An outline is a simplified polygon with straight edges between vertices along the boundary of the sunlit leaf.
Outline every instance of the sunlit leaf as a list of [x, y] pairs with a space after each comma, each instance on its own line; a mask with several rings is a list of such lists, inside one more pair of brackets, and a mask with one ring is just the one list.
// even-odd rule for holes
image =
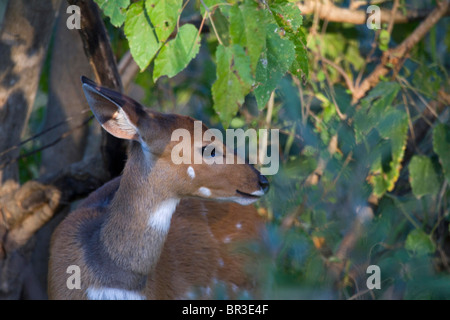
[[185, 68], [189, 63], [198, 53], [200, 45], [200, 36], [196, 27], [191, 24], [184, 24], [179, 30], [175, 39], [171, 40], [162, 47], [156, 59], [153, 73], [154, 81], [156, 81], [161, 76], [166, 75], [169, 77], [173, 77]]
[[266, 44], [266, 21], [267, 14], [263, 9], [258, 6], [257, 2], [253, 1], [245, 1], [243, 5], [230, 7], [230, 35], [232, 43], [241, 45], [247, 52], [250, 58], [252, 72], [255, 73], [256, 67], [262, 52]]
[[284, 33], [289, 40], [294, 44], [295, 52], [295, 57], [290, 68], [291, 73], [300, 78], [302, 74], [302, 72], [307, 76], [309, 72], [306, 44], [306, 37], [301, 28], [303, 21], [303, 17], [299, 9], [295, 3], [291, 3], [283, 0], [278, 0], [270, 3], [270, 9], [274, 18], [277, 23], [279, 28], [279, 32]]
[[277, 32], [277, 25], [271, 24], [267, 26], [266, 46], [258, 62], [256, 70], [256, 81], [257, 87], [254, 91], [259, 110], [260, 109], [264, 108], [272, 92], [276, 87], [281, 79], [289, 69], [295, 56], [295, 51], [293, 43], [287, 39], [282, 39]]
[[212, 87], [212, 92], [214, 103], [214, 108], [226, 128], [244, 101], [245, 96], [249, 93], [251, 86], [252, 80], [250, 68], [250, 59], [245, 53], [242, 47], [238, 45], [234, 45], [231, 47], [225, 47], [221, 45], [217, 48], [216, 54], [217, 68], [216, 70], [217, 78]]
[[116, 27], [120, 27], [125, 21], [126, 17], [126, 10], [130, 3], [130, 0], [95, 0], [95, 1], [104, 14], [110, 18], [110, 22]]
[[164, 42], [170, 35], [174, 31], [177, 21], [178, 17], [181, 12], [182, 0], [146, 0], [145, 5], [147, 12], [159, 41], [160, 42]]
[[128, 10], [125, 22], [124, 31], [129, 43], [131, 54], [141, 70], [144, 70], [155, 56], [160, 48], [161, 44], [158, 41], [150, 22], [145, 12], [144, 2], [142, 0], [131, 5]]

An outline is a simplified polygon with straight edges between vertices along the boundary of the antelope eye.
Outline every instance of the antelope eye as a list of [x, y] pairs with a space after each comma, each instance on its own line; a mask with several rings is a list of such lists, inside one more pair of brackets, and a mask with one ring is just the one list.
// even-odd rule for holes
[[[213, 146], [207, 145], [208, 146], [203, 146], [202, 149], [202, 156], [213, 157], [215, 157], [215, 148]], [[207, 151], [207, 152], [205, 156], [205, 151]]]

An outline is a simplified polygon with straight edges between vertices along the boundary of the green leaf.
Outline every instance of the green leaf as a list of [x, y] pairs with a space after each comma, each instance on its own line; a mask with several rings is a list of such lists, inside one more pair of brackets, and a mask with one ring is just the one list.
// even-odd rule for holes
[[390, 33], [386, 30], [382, 30], [380, 31], [379, 40], [379, 49], [382, 51], [386, 51], [389, 49], [388, 44], [389, 46], [390, 37]]
[[300, 78], [302, 73], [302, 72], [308, 77], [309, 69], [306, 45], [306, 37], [304, 33], [301, 29], [303, 22], [303, 18], [299, 9], [296, 4], [281, 0], [277, 0], [270, 4], [270, 9], [275, 20], [280, 28], [279, 31], [283, 33], [285, 32], [289, 40], [294, 44], [295, 50], [295, 57], [290, 69], [291, 73]]
[[392, 191], [400, 174], [401, 166], [407, 141], [408, 125], [407, 114], [403, 110], [389, 108], [384, 113], [376, 128], [382, 140], [379, 142], [380, 152], [371, 166], [371, 173], [369, 177], [369, 181], [374, 187], [373, 191], [375, 195], [381, 197], [385, 192]]
[[258, 6], [257, 2], [253, 1], [245, 1], [245, 3], [239, 6], [232, 6], [230, 10], [230, 36], [232, 44], [238, 44], [245, 48], [250, 58], [252, 74], [254, 74], [260, 57], [266, 43], [266, 24], [267, 16], [264, 10]]
[[250, 60], [241, 46], [237, 45], [230, 47], [226, 47], [219, 45], [216, 52], [217, 67], [216, 72], [217, 78], [212, 87], [212, 93], [214, 104], [214, 109], [217, 113], [224, 127], [228, 127], [230, 122], [244, 101], [245, 96], [249, 93], [251, 86], [252, 80], [250, 68]]
[[116, 27], [120, 27], [124, 23], [126, 16], [126, 8], [130, 5], [130, 0], [95, 0], [95, 1], [104, 14], [110, 18], [110, 22]]
[[148, 18], [146, 15], [143, 1], [133, 3], [128, 9], [125, 22], [124, 31], [129, 43], [131, 53], [134, 59], [142, 71], [147, 68], [152, 59], [154, 58], [161, 46], [156, 37], [154, 31]]
[[293, 32], [297, 32], [300, 27], [302, 26], [303, 22], [303, 17], [299, 9], [296, 4], [283, 0], [275, 0], [270, 5], [270, 9], [278, 25], [287, 29], [289, 29]]
[[367, 147], [371, 154], [370, 173], [367, 179], [373, 187], [373, 191], [374, 195], [381, 197], [384, 193], [392, 190], [399, 176], [405, 148], [407, 140], [408, 124], [407, 116], [406, 112], [400, 109], [393, 108], [391, 105], [398, 93], [400, 86], [394, 82], [381, 82], [373, 89], [369, 93], [361, 102], [361, 106], [354, 116], [355, 135], [358, 143], [364, 142], [369, 143], [367, 140], [369, 136], [378, 136], [378, 139], [372, 140]]
[[214, 22], [215, 28], [216, 33], [217, 31], [217, 35], [221, 40], [223, 45], [228, 46], [229, 46], [230, 42], [230, 36], [229, 32], [230, 26], [229, 18], [225, 16], [222, 12], [225, 8], [222, 7], [215, 10], [212, 13], [210, 17]]
[[443, 124], [439, 124], [434, 128], [433, 133], [433, 146], [435, 153], [439, 155], [439, 160], [443, 168], [444, 174], [448, 182], [450, 183], [450, 126]]
[[411, 160], [409, 165], [410, 181], [413, 193], [417, 198], [430, 194], [435, 194], [439, 191], [440, 183], [432, 162], [431, 159], [426, 156], [421, 156], [415, 155]]
[[183, 0], [146, 0], [145, 6], [158, 38], [159, 42], [164, 42], [170, 35], [173, 31], [176, 25], [179, 14], [180, 16], [182, 5]]
[[155, 61], [153, 76], [155, 82], [161, 76], [166, 75], [169, 77], [173, 77], [185, 68], [189, 63], [198, 53], [200, 45], [200, 36], [196, 27], [191, 24], [184, 24], [179, 30], [175, 39], [170, 41], [162, 47], [160, 52]]
[[267, 26], [266, 46], [261, 56], [256, 69], [256, 82], [258, 86], [254, 91], [258, 106], [259, 109], [264, 108], [272, 92], [276, 87], [278, 83], [289, 69], [295, 57], [295, 51], [293, 43], [287, 39], [282, 39], [277, 32], [278, 27], [272, 23]]
[[394, 82], [381, 82], [375, 87], [369, 93], [361, 102], [361, 107], [354, 116], [355, 131], [357, 142], [360, 142], [369, 132], [371, 130], [379, 124], [382, 119], [386, 118], [385, 112], [390, 108], [393, 101], [397, 95], [400, 88], [399, 84]]
[[408, 235], [405, 244], [405, 248], [413, 253], [418, 256], [430, 254], [435, 253], [436, 247], [430, 236], [423, 231], [419, 229], [413, 229]]

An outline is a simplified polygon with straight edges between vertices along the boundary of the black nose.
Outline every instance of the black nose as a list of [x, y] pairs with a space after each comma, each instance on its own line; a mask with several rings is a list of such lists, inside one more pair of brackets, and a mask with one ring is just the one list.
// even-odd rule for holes
[[264, 192], [265, 193], [267, 193], [269, 189], [270, 184], [269, 183], [269, 182], [265, 176], [263, 175], [259, 175], [259, 182], [260, 186]]

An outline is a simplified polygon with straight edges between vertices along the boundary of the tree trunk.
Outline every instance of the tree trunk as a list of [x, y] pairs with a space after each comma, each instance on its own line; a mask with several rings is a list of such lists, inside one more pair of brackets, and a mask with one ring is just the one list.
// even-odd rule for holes
[[[6, 150], [19, 143], [22, 134], [26, 126], [35, 97], [38, 86], [41, 69], [46, 53], [54, 21], [56, 17], [60, 0], [45, 1], [37, 0], [16, 0], [8, 2], [0, 34], [0, 150]], [[0, 184], [10, 179], [18, 182], [18, 169], [16, 161], [0, 169]], [[16, 157], [20, 150], [16, 149], [3, 158], [3, 163]]]
[[42, 151], [40, 174], [53, 174], [75, 162], [80, 161], [83, 157], [88, 131], [88, 125], [77, 129], [90, 114], [86, 111], [90, 110], [83, 93], [80, 79], [82, 75], [92, 78], [93, 73], [88, 60], [83, 51], [83, 45], [77, 29], [67, 29], [66, 24], [67, 15], [66, 11], [68, 4], [64, 1], [60, 8], [59, 16], [56, 26], [50, 60], [49, 92], [44, 127], [44, 131], [56, 126], [56, 128], [41, 137], [41, 145], [47, 145], [68, 131], [73, 130], [69, 137]]

